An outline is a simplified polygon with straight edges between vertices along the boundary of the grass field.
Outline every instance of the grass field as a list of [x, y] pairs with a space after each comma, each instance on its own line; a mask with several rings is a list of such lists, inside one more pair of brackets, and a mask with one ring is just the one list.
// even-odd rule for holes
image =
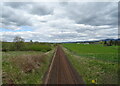
[[50, 60], [52, 56], [53, 51], [49, 51], [49, 53], [46, 53], [38, 51], [10, 51], [6, 52], [3, 52], [2, 55], [2, 69], [3, 73], [2, 77], [3, 81], [4, 84], [8, 83], [8, 84], [12, 83], [17, 84], [40, 84], [42, 83], [42, 79], [45, 72], [47, 71], [49, 63], [50, 63]]
[[65, 47], [64, 49], [67, 54], [69, 58], [69, 59], [75, 68], [78, 72], [83, 78], [86, 84], [92, 84], [92, 80], [95, 80], [95, 83], [98, 84], [117, 84], [118, 79], [117, 76], [118, 78], [117, 72], [118, 66], [117, 61], [118, 63], [118, 47], [116, 46], [105, 46], [97, 44], [96, 45], [92, 44], [82, 44], [70, 43], [66, 43], [68, 44], [63, 44], [64, 48]]
[[68, 44], [64, 44], [65, 47], [74, 53], [78, 55], [91, 58], [98, 59], [106, 61], [118, 62], [118, 46], [106, 46], [99, 44], [82, 44], [70, 43]]

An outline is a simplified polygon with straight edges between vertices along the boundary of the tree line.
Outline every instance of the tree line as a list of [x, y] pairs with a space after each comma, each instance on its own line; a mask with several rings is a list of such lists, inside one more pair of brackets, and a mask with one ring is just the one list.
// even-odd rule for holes
[[51, 44], [45, 43], [33, 42], [31, 39], [30, 42], [25, 42], [25, 41], [22, 37], [18, 36], [16, 36], [13, 40], [13, 42], [2, 42], [2, 51], [44, 51], [45, 52], [51, 50]]
[[112, 45], [119, 46], [120, 46], [120, 41], [118, 40], [111, 40], [107, 41], [104, 41], [104, 45], [109, 46], [114, 46]]

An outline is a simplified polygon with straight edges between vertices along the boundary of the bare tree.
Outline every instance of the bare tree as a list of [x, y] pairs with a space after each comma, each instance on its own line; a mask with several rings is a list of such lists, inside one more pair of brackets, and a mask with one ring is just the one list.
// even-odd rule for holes
[[24, 39], [19, 36], [16, 36], [13, 40], [13, 41], [15, 45], [15, 50], [21, 50], [23, 47], [24, 43]]
[[24, 42], [24, 39], [19, 36], [16, 36], [13, 41], [16, 42]]

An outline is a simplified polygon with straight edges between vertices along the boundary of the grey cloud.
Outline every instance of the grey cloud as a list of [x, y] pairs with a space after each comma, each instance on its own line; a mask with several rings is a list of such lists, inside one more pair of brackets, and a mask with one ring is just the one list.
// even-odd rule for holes
[[25, 5], [29, 4], [29, 2], [5, 2], [4, 5], [9, 6], [13, 8], [20, 8]]
[[68, 5], [68, 2], [60, 2], [61, 5], [64, 6]]
[[20, 26], [29, 26], [33, 28], [34, 28], [34, 30], [29, 32], [8, 32], [4, 33], [3, 37], [6, 38], [8, 38], [9, 41], [11, 36], [12, 39], [17, 34], [24, 37], [26, 40], [30, 40], [30, 39], [34, 40], [47, 41], [68, 41], [87, 40], [91, 40], [107, 38], [115, 38], [117, 35], [117, 25], [117, 3], [110, 3], [106, 2], [98, 3], [94, 2], [84, 3], [69, 2], [51, 3], [19, 3], [13, 2], [15, 3], [10, 2], [12, 3], [4, 3], [2, 9], [3, 9], [2, 16], [2, 24], [3, 28], [14, 29], [18, 28], [19, 30], [20, 28]]
[[53, 9], [50, 8], [46, 6], [38, 4], [34, 4], [36, 5], [31, 5], [33, 6], [31, 10], [30, 11], [31, 14], [41, 15], [45, 15], [52, 14], [53, 13]]
[[[34, 15], [39, 15], [37, 16], [42, 15], [47, 15], [51, 13], [52, 13], [52, 9], [51, 9], [48, 7], [44, 5], [43, 6], [41, 2], [40, 4], [38, 3], [34, 3], [22, 2], [24, 3], [20, 2], [7, 2], [3, 4], [2, 3], [2, 8], [0, 8], [2, 11], [2, 17], [1, 15], [2, 19], [2, 23], [7, 26], [7, 25], [22, 26], [32, 26], [34, 20], [30, 19], [33, 18]], [[40, 22], [44, 22], [43, 20]]]
[[36, 2], [37, 3], [33, 2], [34, 3], [30, 2], [8, 2], [6, 3], [5, 4], [5, 5], [10, 7], [24, 10], [32, 14], [39, 15], [45, 15], [52, 14], [53, 11], [54, 10], [49, 7], [43, 4], [46, 4], [43, 2], [38, 3]]
[[[16, 26], [20, 26], [23, 25], [24, 26], [24, 25], [32, 25], [32, 23], [29, 20], [31, 18], [28, 15], [24, 15], [23, 11], [20, 11], [20, 10], [15, 10], [16, 9], [10, 8], [10, 7], [6, 7], [6, 6], [4, 6], [2, 7], [2, 16], [1, 17], [2, 17], [2, 23], [6, 25], [12, 25], [13, 24], [13, 25], [15, 24]], [[14, 23], [14, 24], [13, 23]]]
[[67, 12], [66, 13], [68, 17], [74, 20], [79, 24], [83, 24], [96, 25], [105, 25], [109, 24], [109, 25], [113, 24], [113, 25], [115, 24], [116, 26], [117, 20], [117, 13], [118, 15], [117, 10], [118, 10], [117, 7], [117, 3], [103, 2], [101, 2], [97, 3], [99, 2], [94, 3], [96, 2], [81, 3], [72, 3], [70, 2], [65, 8]]

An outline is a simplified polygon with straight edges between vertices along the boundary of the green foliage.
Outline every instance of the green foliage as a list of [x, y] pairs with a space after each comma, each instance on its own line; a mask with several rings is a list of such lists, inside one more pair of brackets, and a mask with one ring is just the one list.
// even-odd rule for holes
[[14, 45], [14, 43], [8, 42], [2, 42], [2, 50], [10, 51], [15, 50]]
[[37, 43], [32, 44], [26, 43], [26, 46], [22, 49], [26, 50], [37, 51], [41, 51], [46, 52], [51, 50], [51, 45], [49, 44], [41, 44], [39, 43], [35, 44]]
[[118, 40], [110, 40], [108, 41], [103, 41], [104, 43], [104, 45], [108, 46], [112, 46], [112, 45], [116, 46], [120, 46], [120, 41]]
[[[2, 50], [11, 51], [17, 51], [15, 50], [24, 51], [41, 51], [46, 52], [51, 50], [53, 46], [51, 45], [53, 44], [49, 44], [45, 43], [47, 44], [43, 43], [37, 43], [23, 42], [18, 42], [20, 43], [16, 42], [2, 42]], [[16, 46], [17, 46], [17, 47], [16, 48]]]

